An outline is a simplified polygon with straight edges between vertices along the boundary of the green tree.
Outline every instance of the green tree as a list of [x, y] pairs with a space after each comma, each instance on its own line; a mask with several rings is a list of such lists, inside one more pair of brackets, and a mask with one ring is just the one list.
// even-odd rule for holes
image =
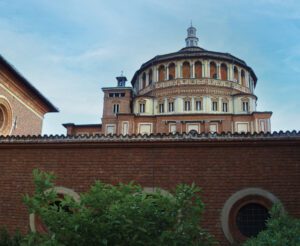
[[22, 237], [19, 231], [17, 231], [12, 235], [10, 235], [5, 227], [1, 227], [0, 230], [0, 246], [20, 246], [20, 245], [22, 238]]
[[145, 193], [141, 187], [133, 183], [125, 184], [121, 183], [115, 186], [97, 181], [86, 194], [81, 194], [80, 202], [76, 202], [69, 196], [60, 197], [53, 191], [45, 192], [54, 187], [55, 176], [51, 173], [47, 173], [34, 170], [35, 194], [31, 197], [25, 194], [24, 201], [30, 212], [39, 216], [48, 229], [48, 234], [31, 233], [25, 237], [24, 245], [80, 246], [85, 245], [140, 246], [144, 245], [151, 246], [168, 245], [172, 246], [199, 245], [203, 246], [216, 244], [214, 240], [200, 225], [200, 219], [203, 213], [204, 205], [199, 195], [200, 189], [194, 185], [178, 185], [173, 195], [165, 195], [159, 190], [150, 194]]
[[290, 217], [287, 213], [284, 212], [281, 204], [275, 204], [270, 212], [270, 218], [267, 222], [267, 228], [258, 234], [255, 238], [251, 238], [244, 243], [243, 246], [300, 246], [300, 220], [295, 218]]

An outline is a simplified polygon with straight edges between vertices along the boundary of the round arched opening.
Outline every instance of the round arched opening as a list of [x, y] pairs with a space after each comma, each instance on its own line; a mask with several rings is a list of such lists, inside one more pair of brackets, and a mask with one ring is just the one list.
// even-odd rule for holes
[[158, 78], [159, 83], [160, 82], [165, 80], [165, 66], [163, 65], [161, 65], [158, 70], [159, 75]]
[[253, 236], [257, 236], [260, 232], [266, 228], [267, 219], [269, 218], [269, 211], [274, 203], [278, 203], [280, 201], [273, 194], [265, 190], [258, 188], [247, 188], [237, 192], [230, 196], [230, 197], [225, 203], [222, 210], [221, 219], [222, 228], [225, 236], [231, 244], [239, 244], [243, 242], [248, 238]]
[[202, 78], [202, 63], [199, 61], [198, 60], [195, 64], [195, 78]]
[[142, 89], [146, 87], [146, 73], [144, 72], [142, 76]]
[[228, 71], [227, 66], [227, 65], [223, 63], [221, 65], [221, 79], [223, 80], [227, 80], [228, 78], [227, 69]]
[[12, 123], [12, 113], [10, 105], [6, 99], [2, 97], [0, 97], [0, 135], [5, 135], [9, 134], [11, 129]]
[[152, 80], [153, 74], [152, 70], [151, 68], [148, 75], [149, 77], [148, 76], [149, 80], [149, 85], [153, 84], [152, 83], [153, 78]]
[[239, 73], [237, 67], [234, 66], [234, 80], [235, 82], [239, 82]]
[[170, 64], [169, 64], [168, 68], [169, 72], [168, 77], [169, 80], [175, 79], [175, 65], [176, 64], [172, 63]]
[[267, 220], [269, 218], [269, 214], [268, 209], [264, 206], [258, 203], [249, 203], [240, 208], [236, 216], [236, 223], [237, 227], [242, 235], [246, 237], [254, 237], [258, 235], [258, 233], [265, 229]]
[[[71, 197], [74, 201], [78, 202], [80, 201], [80, 197], [76, 192], [71, 189], [70, 189], [63, 187], [55, 187], [53, 188], [45, 191], [45, 193], [52, 191], [56, 192], [57, 196], [55, 201], [50, 203], [49, 204], [49, 209], [54, 209], [58, 212], [64, 212], [72, 214], [73, 212], [69, 207], [68, 205], [64, 205], [63, 206], [62, 201], [66, 195]], [[29, 218], [30, 228], [32, 232], [47, 233], [48, 229], [46, 225], [45, 225], [40, 217], [41, 216], [37, 216], [33, 213], [32, 212], [29, 216]]]
[[216, 78], [218, 78], [217, 71], [217, 67], [215, 62], [210, 62], [210, 78], [218, 79]]
[[187, 61], [185, 61], [182, 66], [182, 72], [183, 78], [190, 78], [191, 76], [191, 72], [190, 63]]

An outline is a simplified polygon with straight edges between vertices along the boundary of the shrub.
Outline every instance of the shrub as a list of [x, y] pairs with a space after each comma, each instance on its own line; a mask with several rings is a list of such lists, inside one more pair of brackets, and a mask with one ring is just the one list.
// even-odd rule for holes
[[12, 236], [10, 235], [5, 227], [2, 227], [0, 230], [0, 246], [20, 246], [20, 245], [22, 238], [22, 237], [19, 231], [16, 231]]
[[91, 246], [98, 245], [140, 246], [144, 245], [151, 246], [168, 245], [172, 246], [195, 245], [214, 245], [215, 241], [200, 225], [200, 219], [203, 213], [204, 205], [199, 195], [200, 189], [194, 185], [178, 185], [173, 195], [163, 195], [159, 190], [149, 194], [145, 193], [141, 187], [133, 183], [113, 185], [107, 184], [97, 181], [87, 193], [81, 195], [81, 202], [75, 202], [69, 195], [60, 199], [54, 191], [44, 192], [54, 187], [55, 176], [50, 173], [46, 173], [34, 170], [34, 180], [36, 188], [33, 196], [24, 195], [24, 200], [29, 210], [41, 218], [48, 229], [48, 234], [30, 233], [24, 241], [29, 245], [67, 245], [78, 246], [87, 245]]
[[267, 228], [263, 231], [258, 234], [255, 238], [251, 238], [242, 245], [247, 246], [293, 246], [300, 245], [300, 220], [290, 217], [287, 213], [283, 212], [282, 204], [277, 204], [273, 206], [270, 212], [270, 218], [267, 222]]

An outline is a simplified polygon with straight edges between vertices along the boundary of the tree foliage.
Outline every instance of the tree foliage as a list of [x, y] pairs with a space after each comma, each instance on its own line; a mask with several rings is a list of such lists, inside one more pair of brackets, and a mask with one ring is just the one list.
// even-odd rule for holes
[[200, 225], [200, 219], [203, 213], [204, 205], [199, 195], [200, 189], [194, 185], [178, 185], [173, 195], [165, 195], [159, 190], [152, 193], [145, 193], [141, 187], [133, 183], [113, 185], [107, 184], [97, 181], [87, 193], [81, 194], [80, 202], [76, 202], [72, 197], [66, 196], [61, 198], [53, 191], [55, 176], [51, 173], [47, 173], [34, 170], [35, 192], [33, 196], [24, 195], [24, 201], [30, 212], [40, 217], [49, 230], [47, 234], [33, 233], [26, 236], [25, 241], [26, 245], [72, 246], [93, 245], [117, 246], [168, 245], [172, 246], [199, 245], [214, 245], [215, 241]]
[[3, 228], [0, 228], [0, 246], [19, 246], [21, 242], [22, 238], [22, 236], [19, 231], [17, 231], [12, 235], [10, 235], [5, 227], [1, 227]]
[[270, 212], [270, 217], [267, 222], [267, 228], [261, 232], [254, 238], [248, 240], [242, 245], [247, 246], [300, 246], [300, 220], [295, 218], [290, 217], [287, 213], [284, 212], [281, 204], [277, 204], [273, 206]]

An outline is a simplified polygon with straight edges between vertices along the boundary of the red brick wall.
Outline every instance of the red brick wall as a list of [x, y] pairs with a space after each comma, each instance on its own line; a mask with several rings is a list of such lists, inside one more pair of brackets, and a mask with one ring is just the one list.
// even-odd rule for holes
[[[225, 132], [232, 132], [232, 128], [235, 122], [248, 122], [250, 126], [252, 122], [255, 125], [255, 119], [269, 119], [272, 113], [254, 113], [250, 115], [243, 115], [221, 114], [189, 114], [167, 115], [145, 116], [137, 116], [132, 114], [124, 115], [119, 115], [115, 117], [108, 118], [108, 117], [102, 119], [102, 125], [104, 126], [102, 129], [102, 133], [105, 134], [105, 124], [116, 124], [118, 129], [116, 133], [121, 135], [121, 121], [129, 121], [129, 134], [139, 134], [139, 123], [152, 123], [153, 127], [153, 134], [164, 133], [169, 133], [169, 125], [168, 121], [178, 121], [178, 127], [177, 132], [182, 133], [187, 132], [186, 123], [183, 122], [190, 122], [195, 121], [200, 124], [200, 133], [204, 132], [208, 133], [210, 130], [209, 126], [210, 122], [214, 122], [218, 124], [218, 133]], [[251, 132], [254, 132], [252, 126], [251, 128]], [[237, 132], [237, 129], [233, 130]]]
[[[130, 105], [131, 99], [131, 89], [128, 89], [124, 88], [123, 90], [118, 88], [116, 89], [112, 88], [108, 90], [105, 90], [104, 93], [104, 97], [103, 114], [103, 118], [116, 116], [115, 115], [115, 113], [113, 113], [113, 105], [115, 104], [119, 104], [119, 112], [122, 113], [131, 113]], [[109, 97], [110, 92], [111, 93], [123, 93], [126, 95], [123, 97]]]
[[[6, 101], [7, 100], [10, 105], [12, 113], [12, 124], [10, 127], [11, 131], [10, 132], [11, 135], [37, 135], [41, 134], [42, 130], [43, 116], [44, 115], [40, 114], [40, 118], [38, 115], [28, 108], [29, 106], [26, 105], [27, 101], [20, 102], [16, 97], [9, 93], [8, 92], [7, 90], [0, 87], [0, 93], [1, 97], [4, 97]], [[15, 120], [16, 120], [16, 126], [14, 129], [13, 125]], [[0, 84], [1, 82], [1, 76], [0, 78]]]
[[22, 141], [11, 143], [0, 142], [0, 188], [0, 225], [7, 225], [11, 229], [20, 228], [24, 233], [28, 228], [28, 213], [21, 201], [21, 194], [33, 192], [32, 169], [37, 168], [47, 171], [53, 171], [58, 175], [57, 185], [73, 189], [77, 192], [85, 192], [96, 179], [111, 183], [135, 181], [146, 187], [160, 187], [167, 190], [174, 188], [178, 183], [190, 183], [194, 182], [203, 189], [203, 197], [206, 207], [203, 224], [224, 245], [228, 245], [221, 228], [220, 216], [223, 205], [232, 194], [244, 188], [255, 187], [264, 189], [272, 193], [282, 201], [287, 211], [294, 216], [300, 217], [300, 174], [299, 170], [300, 156], [300, 138], [262, 140], [239, 137], [234, 140], [217, 140], [211, 139], [199, 141], [176, 140], [176, 142], [163, 140], [131, 142], [81, 142], [77, 140], [68, 141], [60, 140], [52, 143], [48, 142], [40, 143], [36, 140], [32, 143], [21, 143]]
[[68, 124], [64, 124], [64, 126], [67, 130], [67, 135], [89, 135], [102, 134], [102, 125], [98, 124], [99, 125], [82, 125]]

